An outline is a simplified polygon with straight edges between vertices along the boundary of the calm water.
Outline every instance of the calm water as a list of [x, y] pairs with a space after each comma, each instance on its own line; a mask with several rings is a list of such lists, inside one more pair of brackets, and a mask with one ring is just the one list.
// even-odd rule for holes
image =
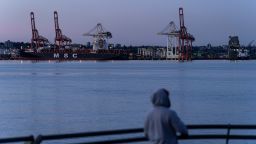
[[255, 108], [256, 100], [256, 61], [240, 61], [236, 62], [224, 61], [196, 61], [185, 63], [166, 61], [140, 61], [88, 62], [58, 62], [0, 61], [0, 137], [20, 136], [31, 134], [43, 134], [62, 133], [79, 132], [112, 129], [142, 127], [147, 112], [151, 110], [150, 97], [153, 92], [159, 88], [164, 87], [171, 91], [172, 106], [187, 124], [256, 124], [256, 112]]

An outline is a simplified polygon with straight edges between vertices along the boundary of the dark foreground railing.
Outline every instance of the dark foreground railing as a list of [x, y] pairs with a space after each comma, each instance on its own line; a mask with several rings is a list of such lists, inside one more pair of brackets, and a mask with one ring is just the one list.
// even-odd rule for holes
[[[0, 143], [23, 142], [29, 142], [32, 144], [42, 144], [43, 142], [52, 141], [57, 142], [55, 141], [60, 141], [66, 144], [105, 144], [130, 143], [141, 142], [145, 142], [148, 140], [144, 136], [142, 127], [135, 129], [127, 129], [119, 130], [103, 131], [93, 132], [77, 133], [69, 134], [47, 135], [40, 135], [34, 140], [33, 136], [27, 137], [16, 138], [6, 139], [0, 139]], [[187, 138], [179, 137], [179, 140], [224, 140], [226, 144], [229, 144], [229, 140], [256, 140], [256, 125], [188, 125], [188, 127], [190, 134]], [[80, 143], [76, 142], [71, 142], [70, 140], [75, 141], [79, 139]], [[235, 132], [240, 134], [231, 134], [231, 129], [233, 133]], [[212, 135], [213, 131], [211, 130], [217, 130]], [[255, 130], [252, 135], [252, 131], [247, 130]], [[251, 134], [245, 134], [244, 132], [249, 133]]]
[[21, 137], [7, 138], [0, 139], [0, 144], [9, 143], [13, 143], [24, 142], [26, 144], [33, 144], [34, 142], [34, 138], [31, 134], [31, 136]]

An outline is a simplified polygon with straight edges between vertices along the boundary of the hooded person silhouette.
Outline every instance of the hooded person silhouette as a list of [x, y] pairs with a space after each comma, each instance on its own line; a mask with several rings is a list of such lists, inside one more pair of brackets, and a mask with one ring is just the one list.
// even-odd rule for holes
[[180, 119], [177, 114], [174, 110], [170, 109], [171, 105], [171, 103], [169, 97], [169, 92], [165, 89], [159, 89], [159, 90], [155, 92], [152, 96], [151, 101], [153, 105], [153, 109], [148, 115], [145, 122], [144, 127], [144, 132], [146, 137], [154, 144], [178, 144], [177, 136], [177, 132], [184, 136], [188, 136], [188, 131], [186, 127], [182, 121]]

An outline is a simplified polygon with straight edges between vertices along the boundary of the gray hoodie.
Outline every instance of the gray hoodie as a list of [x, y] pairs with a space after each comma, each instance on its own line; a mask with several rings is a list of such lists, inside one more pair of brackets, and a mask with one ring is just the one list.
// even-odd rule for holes
[[149, 113], [145, 122], [144, 129], [145, 134], [147, 138], [155, 144], [178, 144], [176, 132], [177, 133], [178, 132], [182, 134], [187, 135], [188, 133], [187, 129], [183, 122], [181, 121], [176, 112], [168, 108], [172, 105], [171, 104], [169, 98], [169, 93], [168, 91], [164, 89], [160, 89], [155, 93], [153, 94], [152, 99], [151, 99], [154, 106], [154, 109]]

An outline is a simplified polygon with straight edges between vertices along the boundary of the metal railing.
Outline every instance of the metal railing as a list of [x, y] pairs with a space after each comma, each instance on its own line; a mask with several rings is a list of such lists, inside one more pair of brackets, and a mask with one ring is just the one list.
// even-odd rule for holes
[[[73, 134], [51, 135], [41, 135], [36, 139], [35, 144], [40, 144], [44, 141], [59, 140], [67, 139], [82, 138], [93, 138], [91, 137], [99, 138], [105, 136], [111, 136], [116, 135], [120, 137], [122, 136], [122, 138], [117, 138], [115, 139], [113, 138], [109, 140], [99, 140], [95, 141], [85, 142], [75, 143], [78, 144], [107, 144], [128, 143], [143, 142], [147, 141], [146, 137], [144, 137], [143, 130], [142, 128], [139, 128], [135, 129], [125, 129], [121, 130], [101, 131], [96, 132], [80, 133]], [[256, 125], [189, 125], [187, 126], [190, 131], [193, 130], [225, 130], [225, 133], [209, 134], [192, 134], [185, 138], [183, 137], [179, 137], [180, 140], [217, 140], [215, 139], [225, 140], [225, 144], [229, 144], [229, 140], [256, 140], [256, 134], [254, 135], [247, 135], [243, 134], [237, 135], [231, 134], [231, 130], [256, 130]], [[141, 136], [131, 137], [126, 137], [124, 136], [129, 134], [141, 134]]]
[[[148, 140], [144, 136], [142, 128], [137, 128], [135, 129], [124, 129], [120, 130], [100, 131], [94, 132], [76, 133], [68, 134], [46, 135], [40, 135], [36, 137], [35, 142], [33, 136], [16, 138], [0, 139], [0, 143], [22, 142], [26, 141], [35, 144], [42, 144], [43, 142], [56, 141], [64, 141], [70, 144], [69, 140], [78, 140], [83, 142], [78, 143], [73, 142], [72, 144], [109, 144], [126, 143], [145, 142]], [[256, 125], [187, 125], [188, 128], [191, 134], [187, 137], [183, 137], [179, 136], [179, 140], [224, 140], [226, 144], [229, 144], [229, 140], [256, 140]], [[234, 131], [239, 130], [239, 132], [242, 130], [255, 130], [254, 134], [250, 133], [249, 135], [244, 133], [236, 134], [230, 133]], [[221, 130], [221, 132], [214, 132], [214, 134], [206, 132], [205, 130]], [[136, 136], [130, 136], [134, 134]], [[92, 141], [92, 137], [93, 139], [95, 141]], [[112, 137], [115, 136], [115, 138]], [[192, 132], [195, 131], [197, 132]]]
[[35, 139], [34, 140], [34, 136], [30, 135], [32, 136], [19, 137], [7, 138], [0, 139], [0, 144], [12, 143], [23, 142], [25, 143], [23, 144], [33, 144]]

